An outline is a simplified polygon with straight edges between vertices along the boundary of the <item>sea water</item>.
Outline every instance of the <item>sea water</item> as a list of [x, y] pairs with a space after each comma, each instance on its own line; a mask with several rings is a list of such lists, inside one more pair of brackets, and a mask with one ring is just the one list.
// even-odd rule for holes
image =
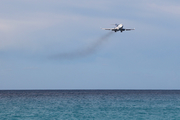
[[180, 120], [180, 91], [176, 90], [14, 90], [0, 90], [0, 120]]

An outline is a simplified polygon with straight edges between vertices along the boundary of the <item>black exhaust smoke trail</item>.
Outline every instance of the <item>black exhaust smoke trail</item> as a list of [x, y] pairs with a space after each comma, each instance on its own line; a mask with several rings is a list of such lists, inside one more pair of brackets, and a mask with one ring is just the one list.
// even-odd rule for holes
[[94, 43], [93, 43], [86, 48], [81, 50], [77, 50], [72, 52], [65, 53], [61, 53], [56, 55], [51, 56], [50, 58], [57, 59], [70, 59], [84, 57], [88, 55], [93, 54], [100, 45], [110, 37], [113, 33], [111, 32], [109, 33], [108, 33], [104, 35], [100, 38]]

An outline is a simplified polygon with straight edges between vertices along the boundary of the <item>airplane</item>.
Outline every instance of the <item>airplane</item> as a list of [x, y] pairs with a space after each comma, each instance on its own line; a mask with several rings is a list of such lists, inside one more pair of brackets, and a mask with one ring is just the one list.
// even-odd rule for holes
[[123, 24], [113, 24], [117, 27], [111, 28], [103, 28], [101, 29], [107, 30], [111, 30], [115, 32], [120, 31], [121, 32], [126, 31], [135, 30], [135, 28], [133, 29], [127, 29], [123, 28]]

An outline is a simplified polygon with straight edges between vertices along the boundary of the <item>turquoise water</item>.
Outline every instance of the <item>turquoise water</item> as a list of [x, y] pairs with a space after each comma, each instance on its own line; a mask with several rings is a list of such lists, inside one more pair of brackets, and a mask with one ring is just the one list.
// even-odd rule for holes
[[54, 90], [26, 91], [20, 90], [22, 91], [0, 91], [0, 120], [41, 120], [39, 119], [48, 120], [109, 120], [145, 120], [143, 119], [152, 120], [180, 120], [180, 91], [175, 91], [147, 90], [58, 90]]

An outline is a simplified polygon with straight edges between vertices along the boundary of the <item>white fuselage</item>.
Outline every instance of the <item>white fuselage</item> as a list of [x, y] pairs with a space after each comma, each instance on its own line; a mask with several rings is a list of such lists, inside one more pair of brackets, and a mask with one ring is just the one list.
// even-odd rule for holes
[[133, 29], [129, 29], [123, 28], [123, 24], [115, 24], [116, 27], [112, 28], [101, 28], [105, 30], [110, 30], [115, 32], [120, 31], [120, 32], [127, 31], [135, 30], [135, 28]]
[[120, 29], [124, 28], [123, 27], [123, 26], [124, 25], [120, 24], [115, 28]]
[[123, 26], [123, 24], [119, 24], [118, 26], [117, 24], [117, 28], [116, 26], [113, 31], [117, 32], [115, 31], [122, 31], [120, 32], [124, 31]]

